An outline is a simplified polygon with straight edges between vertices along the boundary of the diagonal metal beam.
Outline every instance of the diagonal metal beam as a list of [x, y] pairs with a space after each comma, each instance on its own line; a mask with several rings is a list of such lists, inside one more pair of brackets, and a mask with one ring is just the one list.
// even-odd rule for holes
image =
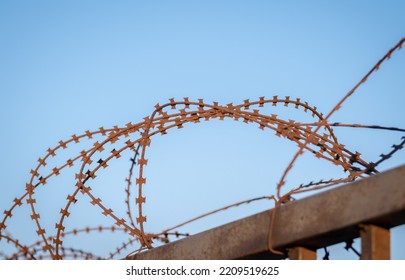
[[242, 219], [142, 253], [131, 257], [128, 259], [245, 259], [249, 258], [258, 259], [274, 259], [287, 258], [287, 248], [302, 247], [315, 249], [346, 241], [360, 236], [360, 227], [366, 224], [371, 224], [388, 229], [405, 223], [405, 165], [395, 169], [309, 197], [280, 206], [276, 213], [273, 231], [273, 247], [285, 254], [278, 255], [269, 251], [269, 235], [273, 209]]

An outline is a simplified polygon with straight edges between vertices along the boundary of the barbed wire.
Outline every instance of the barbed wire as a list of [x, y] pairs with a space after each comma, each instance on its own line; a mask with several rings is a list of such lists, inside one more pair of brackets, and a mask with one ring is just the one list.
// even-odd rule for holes
[[[354, 246], [355, 240], [353, 239], [352, 239], [336, 244], [337, 245], [343, 245], [343, 247], [347, 253], [352, 255], [354, 254], [359, 259], [361, 259], [361, 252], [355, 248], [355, 244]], [[330, 260], [331, 258], [330, 250], [328, 250], [328, 247], [323, 247], [323, 255], [322, 260]], [[340, 259], [342, 257], [341, 255]]]
[[[282, 252], [275, 250], [272, 243], [272, 236], [274, 227], [275, 215], [276, 215], [278, 206], [287, 201], [295, 190], [290, 191], [282, 196], [281, 193], [281, 189], [285, 184], [287, 175], [290, 173], [296, 161], [304, 152], [304, 151], [316, 136], [318, 131], [323, 127], [328, 126], [328, 121], [331, 116], [340, 109], [345, 101], [354, 94], [359, 87], [364, 84], [373, 73], [376, 72], [385, 61], [390, 59], [394, 52], [402, 48], [402, 46], [405, 41], [405, 36], [399, 42], [386, 53], [367, 73], [352, 89], [347, 92], [344, 96], [332, 109], [326, 116], [326, 117], [317, 123], [314, 130], [308, 136], [304, 143], [300, 146], [298, 151], [294, 155], [284, 171], [280, 179], [277, 184], [277, 195], [278, 203], [276, 203], [274, 211], [272, 213], [272, 219], [270, 225], [269, 250], [274, 253], [282, 254]], [[352, 181], [363, 174], [370, 174], [376, 172], [375, 166], [374, 162], [370, 162], [367, 168], [362, 170], [356, 167], [349, 170], [350, 174], [348, 178]], [[359, 153], [355, 153], [350, 160], [351, 163], [358, 162]], [[400, 127], [392, 130], [403, 131]], [[378, 126], [374, 124], [373, 129], [378, 128]]]
[[[374, 162], [365, 160], [358, 151], [352, 151], [339, 142], [332, 127], [339, 127], [386, 130], [398, 132], [405, 132], [403, 128], [356, 124], [329, 123], [328, 120], [355, 91], [397, 50], [401, 48], [405, 38], [403, 38], [358, 82], [325, 117], [317, 108], [298, 98], [272, 96], [272, 98], [261, 97], [253, 101], [248, 100], [236, 105], [232, 103], [221, 105], [216, 102], [206, 103], [202, 98], [191, 102], [187, 97], [178, 102], [173, 98], [163, 105], [157, 104], [151, 114], [136, 124], [128, 123], [122, 127], [103, 128], [93, 131], [88, 130], [79, 135], [75, 134], [65, 141], [60, 141], [54, 148], [48, 148], [44, 157], [38, 159], [38, 164], [30, 172], [30, 178], [22, 195], [13, 199], [12, 206], [3, 211], [4, 215], [0, 223], [0, 242], [4, 241], [14, 246], [15, 251], [9, 254], [0, 250], [0, 255], [7, 259], [44, 259], [84, 258], [89, 259], [113, 258], [129, 250], [131, 255], [152, 248], [153, 239], [165, 243], [169, 242], [169, 236], [180, 238], [189, 235], [173, 231], [195, 221], [231, 208], [261, 200], [271, 200], [274, 204], [273, 216], [279, 206], [292, 200], [294, 195], [305, 192], [314, 191], [349, 182], [378, 172], [377, 167], [405, 146], [405, 137], [401, 137], [401, 143], [393, 145], [388, 153], [382, 153], [379, 159]], [[154, 137], [167, 134], [170, 129], [182, 129], [185, 124], [213, 120], [230, 119], [256, 125], [262, 130], [268, 129], [274, 132], [276, 136], [293, 142], [298, 146], [298, 151], [284, 171], [275, 189], [275, 194], [244, 200], [206, 213], [156, 233], [145, 232], [145, 225], [147, 218], [144, 208], [146, 201], [144, 190], [146, 183], [145, 169], [148, 163], [147, 151]], [[129, 172], [124, 190], [127, 220], [120, 216], [118, 212], [108, 206], [93, 190], [95, 178], [115, 160], [120, 159], [124, 152], [133, 152]], [[48, 187], [48, 183], [67, 169], [76, 166], [79, 170], [74, 174], [75, 185], [67, 196], [65, 204], [60, 208], [58, 221], [55, 226], [56, 231], [55, 235], [48, 235], [37, 206], [37, 191]], [[346, 177], [326, 180], [322, 179], [291, 187], [285, 194], [280, 193], [297, 158], [306, 150], [316, 157], [339, 167], [347, 173]], [[82, 233], [105, 232], [120, 231], [131, 238], [104, 257], [98, 256], [84, 250], [70, 247], [65, 247], [63, 243], [66, 236]], [[71, 208], [79, 201], [79, 195], [86, 197], [113, 226], [88, 227], [78, 230], [66, 231], [66, 222], [71, 214]], [[30, 216], [36, 227], [35, 231], [39, 240], [32, 245], [23, 245], [6, 230], [15, 210], [25, 205], [29, 206]], [[276, 114], [265, 114], [264, 109], [278, 106], [297, 110], [316, 120], [312, 122], [300, 122], [290, 119], [284, 119]], [[80, 143], [83, 139], [93, 144], [49, 171], [45, 168], [62, 151]], [[325, 256], [329, 259], [329, 254], [325, 247]], [[270, 237], [269, 249], [273, 250]], [[271, 232], [275, 224], [270, 224]], [[102, 140], [94, 141], [93, 137]]]

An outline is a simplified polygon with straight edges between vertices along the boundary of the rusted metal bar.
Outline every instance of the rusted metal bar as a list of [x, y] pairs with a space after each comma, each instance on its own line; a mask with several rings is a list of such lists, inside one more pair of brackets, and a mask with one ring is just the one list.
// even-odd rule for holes
[[361, 246], [362, 250], [361, 257], [362, 260], [390, 260], [390, 230], [385, 228], [373, 225], [361, 225], [361, 229], [360, 233], [361, 239]]
[[189, 237], [142, 253], [134, 256], [133, 259], [253, 259], [281, 259], [287, 257], [284, 255], [268, 254], [268, 238], [269, 230], [268, 226], [271, 218], [268, 212], [264, 212], [245, 219], [239, 220]]
[[320, 248], [356, 238], [360, 236], [360, 224], [371, 224], [388, 229], [405, 223], [405, 165], [395, 169], [309, 197], [282, 205], [278, 208], [275, 218], [272, 236], [273, 248], [283, 252], [282, 256], [269, 251], [270, 222], [273, 210], [266, 211], [198, 234], [130, 257], [130, 259], [261, 259], [275, 259], [286, 258], [288, 248], [303, 247], [315, 249]]
[[288, 249], [288, 258], [291, 260], [316, 260], [317, 258], [316, 250], [310, 249], [303, 247], [293, 247], [295, 248]]

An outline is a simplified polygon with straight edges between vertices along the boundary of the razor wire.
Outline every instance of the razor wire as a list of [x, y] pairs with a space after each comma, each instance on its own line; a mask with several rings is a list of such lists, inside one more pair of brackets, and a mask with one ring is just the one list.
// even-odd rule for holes
[[[317, 108], [298, 98], [272, 96], [271, 98], [262, 97], [252, 101], [248, 99], [239, 104], [230, 103], [222, 105], [217, 102], [205, 102], [202, 98], [191, 102], [188, 97], [181, 100], [170, 99], [167, 103], [156, 105], [152, 113], [140, 122], [133, 124], [129, 122], [125, 126], [103, 127], [93, 131], [88, 130], [79, 135], [74, 134], [69, 139], [60, 141], [55, 147], [49, 148], [44, 156], [38, 159], [38, 164], [30, 172], [30, 178], [22, 195], [14, 198], [11, 206], [3, 212], [4, 216], [0, 220], [0, 241], [13, 245], [16, 251], [10, 254], [0, 250], [0, 256], [6, 259], [59, 259], [72, 258], [95, 259], [112, 259], [124, 252], [132, 254], [153, 248], [153, 239], [165, 243], [170, 242], [169, 237], [181, 238], [189, 235], [177, 231], [185, 225], [208, 216], [231, 208], [261, 200], [269, 200], [273, 202], [276, 210], [278, 206], [293, 199], [293, 195], [305, 192], [311, 192], [349, 182], [378, 173], [377, 167], [403, 148], [405, 144], [405, 135], [400, 139], [399, 143], [391, 146], [389, 151], [380, 154], [379, 159], [369, 162], [357, 151], [352, 151], [340, 142], [333, 129], [335, 127], [362, 129], [388, 130], [398, 132], [405, 132], [403, 128], [358, 124], [328, 123], [330, 116], [339, 109], [344, 102], [397, 50], [401, 48], [405, 38], [402, 38], [394, 48], [390, 49], [353, 89], [348, 92], [344, 97], [325, 117]], [[259, 129], [273, 131], [276, 136], [294, 143], [298, 146], [298, 151], [284, 171], [276, 187], [275, 194], [249, 199], [222, 207], [168, 228], [156, 233], [145, 232], [147, 217], [144, 207], [146, 200], [144, 189], [147, 179], [145, 173], [148, 163], [147, 153], [154, 138], [166, 134], [173, 129], [182, 129], [187, 124], [195, 124], [216, 119], [220, 120], [231, 119], [235, 121], [256, 125]], [[128, 176], [125, 180], [125, 192], [126, 218], [121, 216], [93, 192], [95, 178], [113, 162], [122, 158], [122, 154], [129, 151], [133, 153]], [[58, 221], [55, 226], [56, 234], [48, 236], [37, 205], [37, 191], [48, 187], [49, 182], [66, 170], [74, 166], [78, 168], [75, 178], [74, 190], [67, 195], [65, 204], [60, 208]], [[337, 166], [346, 173], [345, 177], [319, 180], [303, 183], [282, 194], [281, 192], [285, 185], [285, 179], [291, 170], [294, 163], [305, 150], [315, 157]], [[104, 257], [79, 249], [63, 245], [66, 236], [75, 236], [82, 233], [101, 233], [118, 231], [127, 235], [130, 239]], [[113, 226], [88, 227], [81, 229], [66, 230], [66, 221], [71, 218], [71, 208], [81, 199], [80, 195], [85, 196], [93, 207], [98, 208], [100, 214], [108, 218]], [[23, 244], [6, 231], [8, 224], [13, 217], [15, 211], [24, 205], [28, 206], [33, 220], [38, 241], [33, 244]], [[82, 142], [82, 140], [90, 141], [92, 145], [87, 147], [58, 166], [53, 167], [50, 171], [43, 170], [60, 152]], [[276, 114], [267, 114], [263, 110], [281, 106], [291, 110], [298, 110], [314, 119], [314, 122], [300, 122], [296, 120], [282, 118]], [[346, 250], [355, 250], [348, 241]], [[325, 247], [325, 259], [329, 258], [329, 253]], [[93, 141], [93, 137], [101, 138], [101, 141]], [[130, 198], [135, 195], [135, 200]]]

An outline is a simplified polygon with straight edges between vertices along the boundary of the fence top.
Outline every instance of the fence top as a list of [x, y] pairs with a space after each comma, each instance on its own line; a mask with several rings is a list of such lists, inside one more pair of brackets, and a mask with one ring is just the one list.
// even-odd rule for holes
[[[403, 166], [315, 195], [280, 206], [275, 213], [273, 209], [244, 218], [233, 222], [192, 236], [127, 258], [128, 259], [237, 259], [256, 258], [277, 259], [286, 258], [285, 254], [277, 254], [269, 252], [269, 237], [271, 232], [273, 248], [283, 252], [292, 247], [303, 246], [315, 249], [358, 238], [361, 224], [375, 224], [387, 228], [391, 228], [405, 223], [405, 164]], [[273, 217], [275, 219], [272, 229], [270, 225]]]

